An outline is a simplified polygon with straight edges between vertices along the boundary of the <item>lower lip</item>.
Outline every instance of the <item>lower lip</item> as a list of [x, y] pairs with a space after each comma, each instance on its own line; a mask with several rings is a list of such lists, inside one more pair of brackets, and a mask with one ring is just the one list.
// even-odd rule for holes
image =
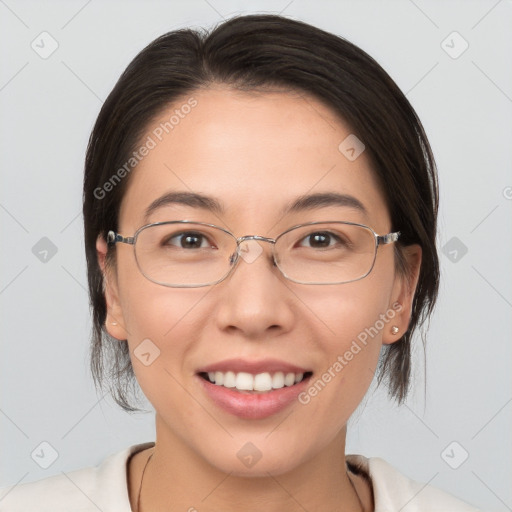
[[237, 391], [233, 388], [227, 388], [210, 382], [198, 375], [196, 375], [206, 393], [213, 402], [222, 409], [227, 412], [244, 419], [262, 419], [273, 415], [283, 410], [296, 400], [298, 395], [305, 390], [311, 377], [311, 375], [300, 382], [291, 386], [281, 388], [263, 393], [245, 393]]

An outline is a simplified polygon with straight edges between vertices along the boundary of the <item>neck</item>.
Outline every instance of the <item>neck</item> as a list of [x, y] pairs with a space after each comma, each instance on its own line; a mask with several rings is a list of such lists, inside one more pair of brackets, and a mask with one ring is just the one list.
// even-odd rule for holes
[[[330, 510], [353, 512], [362, 510], [360, 500], [365, 487], [360, 479], [352, 475], [353, 484], [346, 471], [345, 456], [345, 427], [320, 453], [289, 470], [283, 471], [276, 468], [263, 472], [260, 476], [238, 475], [233, 471], [223, 471], [209, 463], [164, 427], [157, 414], [157, 437], [155, 447], [143, 453], [131, 474], [130, 496], [133, 511], [139, 512], [154, 511], [195, 510], [207, 511], [222, 510], [226, 512], [244, 510], [250, 512], [255, 511], [282, 512], [304, 510], [311, 512]], [[137, 511], [137, 501], [144, 466], [145, 470], [140, 502], [141, 506]], [[367, 496], [362, 496], [363, 503], [367, 502]], [[145, 466], [151, 454], [151, 461]]]

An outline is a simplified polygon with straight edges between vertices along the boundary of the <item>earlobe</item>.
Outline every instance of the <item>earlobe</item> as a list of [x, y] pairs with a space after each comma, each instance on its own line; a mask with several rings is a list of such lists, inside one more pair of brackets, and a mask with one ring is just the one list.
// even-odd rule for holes
[[383, 334], [382, 344], [391, 344], [401, 339], [407, 331], [411, 320], [413, 303], [421, 268], [422, 254], [421, 246], [414, 244], [401, 249], [406, 270], [402, 273], [397, 273], [393, 290], [390, 308], [394, 310], [395, 314], [391, 322], [387, 325]]
[[106, 258], [108, 247], [104, 238], [99, 234], [96, 244], [98, 263], [103, 275], [103, 288], [107, 309], [107, 313], [105, 323], [105, 329], [110, 336], [119, 340], [127, 340], [127, 332], [124, 326], [124, 320], [118, 294], [118, 290], [116, 278], [113, 271], [106, 265]]

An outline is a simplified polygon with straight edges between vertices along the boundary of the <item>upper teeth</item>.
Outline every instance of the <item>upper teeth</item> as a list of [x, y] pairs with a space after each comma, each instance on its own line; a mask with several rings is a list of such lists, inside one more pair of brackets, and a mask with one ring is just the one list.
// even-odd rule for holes
[[278, 389], [286, 386], [290, 386], [301, 381], [304, 375], [303, 373], [289, 373], [277, 372], [272, 375], [268, 372], [253, 375], [249, 373], [243, 372], [236, 373], [231, 371], [225, 372], [215, 371], [217, 372], [208, 372], [208, 377], [211, 382], [229, 388], [235, 388], [239, 390], [254, 391], [267, 391], [273, 389]]

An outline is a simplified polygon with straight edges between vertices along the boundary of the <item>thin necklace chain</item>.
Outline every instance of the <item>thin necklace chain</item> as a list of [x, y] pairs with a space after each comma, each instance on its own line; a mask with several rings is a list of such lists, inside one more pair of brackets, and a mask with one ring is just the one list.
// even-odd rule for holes
[[361, 498], [358, 493], [352, 480], [352, 479], [348, 473], [347, 471], [347, 475], [349, 480], [351, 484], [355, 494], [356, 494], [361, 512], [365, 512], [365, 509], [362, 503]]
[[[142, 487], [144, 475], [148, 465], [154, 453], [154, 451], [148, 458], [144, 467], [143, 470], [141, 478], [141, 482], [138, 495], [137, 504], [137, 508], [136, 512], [140, 512], [140, 503]], [[358, 492], [357, 491], [353, 482], [347, 472], [347, 474], [348, 478], [355, 493], [357, 497], [359, 504], [361, 512], [365, 510]]]
[[136, 512], [140, 512], [140, 503], [142, 487], [143, 480], [146, 469], [154, 453], [153, 451], [150, 456], [148, 458], [144, 467], [141, 478], [141, 482], [138, 495], [137, 504], [137, 508]]

